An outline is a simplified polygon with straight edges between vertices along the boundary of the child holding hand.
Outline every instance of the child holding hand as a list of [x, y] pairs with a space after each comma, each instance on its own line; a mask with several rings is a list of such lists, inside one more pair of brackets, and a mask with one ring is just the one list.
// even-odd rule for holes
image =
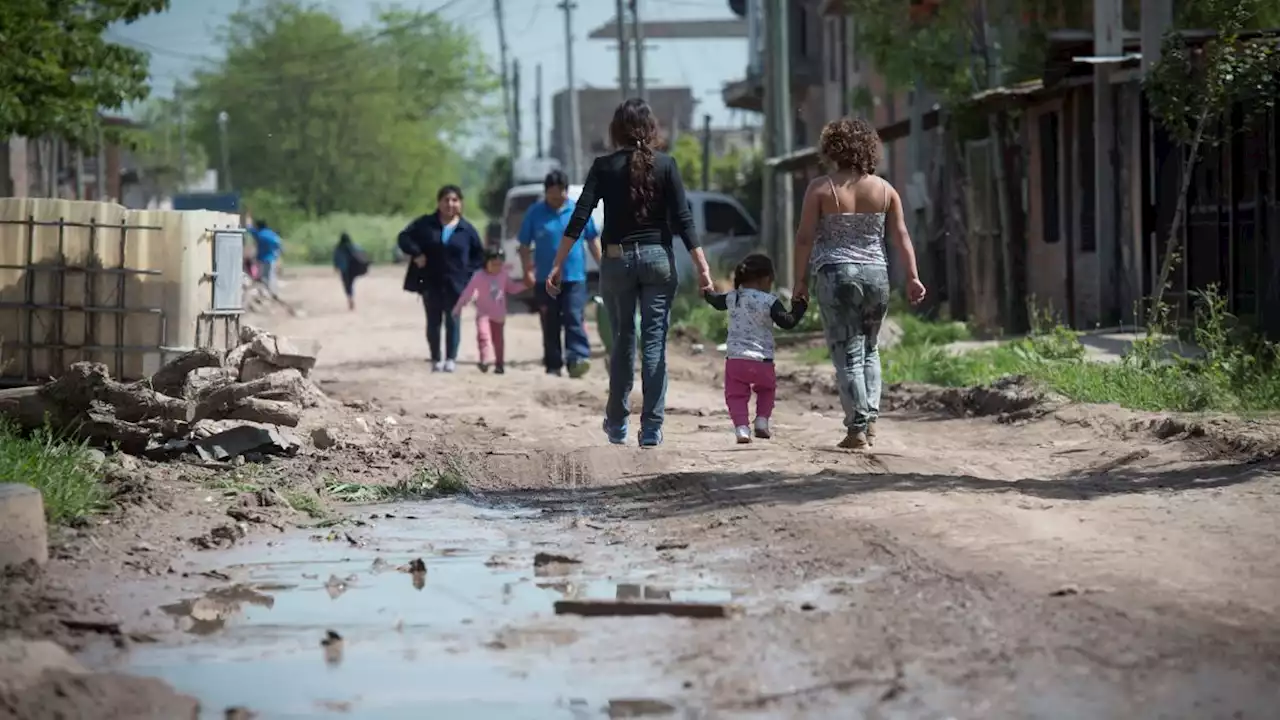
[[527, 287], [524, 283], [511, 279], [505, 271], [505, 255], [501, 249], [494, 248], [486, 251], [484, 267], [475, 273], [461, 294], [453, 310], [454, 317], [460, 316], [463, 308], [474, 298], [476, 307], [476, 325], [480, 359], [478, 366], [481, 372], [488, 372], [491, 363], [496, 374], [504, 374], [504, 326], [507, 309], [507, 294], [519, 294]]
[[734, 274], [734, 290], [726, 293], [705, 293], [704, 299], [716, 309], [729, 312], [729, 322], [725, 371], [725, 399], [735, 430], [737, 442], [743, 444], [752, 442], [752, 429], [749, 425], [749, 403], [753, 389], [756, 395], [757, 410], [754, 426], [754, 436], [765, 440], [773, 436], [770, 421], [775, 402], [776, 374], [774, 363], [775, 343], [773, 333], [773, 324], [785, 329], [795, 328], [807, 309], [805, 300], [795, 300], [789, 313], [781, 300], [771, 292], [774, 279], [774, 267], [769, 257], [762, 254], [751, 254], [736, 267]]

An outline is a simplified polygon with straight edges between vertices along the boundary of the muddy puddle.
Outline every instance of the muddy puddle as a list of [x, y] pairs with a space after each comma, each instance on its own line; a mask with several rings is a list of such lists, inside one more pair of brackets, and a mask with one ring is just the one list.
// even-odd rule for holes
[[[185, 578], [133, 590], [138, 602], [149, 602], [148, 620], [159, 642], [138, 645], [97, 661], [133, 673], [158, 677], [201, 700], [207, 718], [220, 718], [229, 707], [249, 707], [261, 718], [350, 717], [407, 718], [437, 717], [504, 718], [686, 717], [689, 710], [665, 699], [681, 695], [680, 682], [663, 676], [663, 658], [689, 622], [727, 622], [666, 617], [585, 617], [555, 614], [556, 601], [641, 600], [674, 603], [731, 603], [745, 610], [749, 599], [707, 577], [669, 577], [670, 568], [646, 552], [550, 521], [533, 521], [537, 514], [487, 509], [452, 501], [364, 508], [348, 523], [247, 541], [231, 550], [193, 553], [179, 569]], [[618, 634], [625, 633], [630, 651], [619, 653]]]

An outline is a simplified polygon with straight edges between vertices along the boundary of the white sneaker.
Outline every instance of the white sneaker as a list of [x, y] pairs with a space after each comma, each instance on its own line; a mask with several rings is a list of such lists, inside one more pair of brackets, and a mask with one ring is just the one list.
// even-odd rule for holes
[[456, 360], [446, 360], [443, 367], [444, 372], [448, 373], [452, 373], [456, 371]]
[[766, 417], [756, 417], [754, 424], [754, 431], [755, 437], [763, 439], [769, 439], [773, 436], [770, 424], [770, 419]]
[[752, 442], [751, 431], [750, 426], [737, 426], [735, 429], [735, 433], [738, 444], [748, 444]]
[[432, 366], [432, 372], [440, 372], [444, 371], [445, 365], [443, 361], [435, 361]]

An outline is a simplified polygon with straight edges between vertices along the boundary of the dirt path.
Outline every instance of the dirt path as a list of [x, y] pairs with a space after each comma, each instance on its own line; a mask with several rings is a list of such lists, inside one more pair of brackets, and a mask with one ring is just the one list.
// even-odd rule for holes
[[[507, 326], [508, 375], [485, 375], [476, 370], [468, 315], [459, 374], [431, 374], [425, 359], [422, 311], [389, 268], [361, 282], [359, 313], [347, 314], [336, 278], [308, 270], [284, 290], [308, 316], [260, 320], [278, 334], [320, 338], [325, 346], [314, 376], [328, 395], [349, 405], [309, 421], [353, 438], [346, 451], [317, 454], [289, 466], [290, 477], [393, 484], [421, 465], [449, 461], [464, 469], [473, 503], [444, 501], [385, 510], [340, 552], [289, 529], [282, 538], [252, 534], [229, 555], [169, 548], [153, 566], [129, 577], [67, 576], [72, 559], [50, 573], [79, 592], [101, 590], [106, 608], [159, 642], [128, 652], [90, 647], [88, 663], [160, 676], [206, 703], [257, 705], [269, 717], [304, 717], [337, 709], [372, 718], [431, 707], [456, 717], [596, 717], [601, 703], [627, 697], [604, 716], [649, 710], [705, 717], [1064, 718], [1272, 718], [1280, 701], [1280, 505], [1275, 464], [1228, 457], [1209, 460], [1202, 445], [1160, 440], [1114, 408], [1070, 408], [1022, 424], [901, 413], [884, 418], [875, 452], [853, 454], [832, 449], [842, 432], [832, 396], [784, 381], [772, 441], [735, 446], [724, 409], [716, 359], [673, 349], [665, 446], [655, 450], [607, 446], [599, 427], [605, 387], [602, 365], [583, 381], [544, 376], [535, 316], [513, 316]], [[734, 599], [746, 613], [735, 620], [573, 618], [551, 615], [547, 598], [622, 594], [631, 582]], [[242, 635], [228, 619], [207, 637], [182, 639], [156, 605], [232, 582], [279, 589], [278, 612], [245, 610]], [[407, 562], [415, 552], [438, 556], [446, 582], [426, 581], [430, 610], [371, 574], [350, 575], [355, 592], [318, 604], [290, 599], [293, 586], [317, 589], [341, 562]], [[256, 691], [237, 701], [233, 692], [264, 671], [328, 684], [341, 698], [310, 697], [295, 711]], [[324, 681], [315, 652], [322, 629], [338, 626], [346, 637], [366, 637], [362, 668]], [[120, 537], [99, 534], [69, 547], [110, 567], [138, 567]], [[208, 525], [210, 498], [171, 479], [165, 513]], [[582, 561], [553, 572], [523, 566], [540, 546]], [[524, 700], [499, 706], [479, 687], [503, 688]], [[419, 671], [448, 676], [404, 696]], [[245, 673], [201, 673], [214, 656]], [[382, 444], [360, 439], [356, 415], [374, 426]], [[418, 629], [412, 659], [402, 644], [406, 626]], [[290, 563], [325, 563], [300, 574]], [[131, 528], [132, 542], [159, 542]], [[450, 615], [454, 600], [470, 609]]]

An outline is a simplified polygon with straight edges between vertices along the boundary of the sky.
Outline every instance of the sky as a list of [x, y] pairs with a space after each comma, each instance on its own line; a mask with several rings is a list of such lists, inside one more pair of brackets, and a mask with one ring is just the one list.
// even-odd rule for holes
[[[226, 17], [240, 6], [240, 0], [172, 0], [169, 11], [111, 29], [109, 39], [151, 52], [153, 93], [163, 96], [204, 62], [221, 54], [215, 38]], [[649, 86], [690, 86], [697, 102], [696, 115], [711, 114], [714, 127], [735, 127], [759, 122], [749, 114], [725, 108], [721, 98], [722, 84], [743, 77], [746, 63], [746, 39], [728, 40], [647, 40], [646, 69]], [[557, 8], [558, 0], [503, 0], [509, 58], [521, 61], [522, 154], [530, 155], [535, 146], [534, 81], [536, 64], [543, 66], [545, 132], [550, 135], [550, 97], [567, 86], [563, 12]], [[587, 33], [612, 19], [615, 3], [610, 0], [578, 0], [573, 16], [575, 71], [578, 87], [617, 87], [616, 42], [586, 39]], [[495, 70], [499, 67], [499, 38], [493, 0], [401, 0], [396, 4], [411, 9], [435, 10], [443, 7], [443, 16], [472, 30], [479, 38]], [[734, 18], [726, 0], [639, 0], [641, 19], [717, 19]], [[377, 3], [360, 0], [329, 0], [318, 3], [336, 13], [350, 28], [369, 22]]]

